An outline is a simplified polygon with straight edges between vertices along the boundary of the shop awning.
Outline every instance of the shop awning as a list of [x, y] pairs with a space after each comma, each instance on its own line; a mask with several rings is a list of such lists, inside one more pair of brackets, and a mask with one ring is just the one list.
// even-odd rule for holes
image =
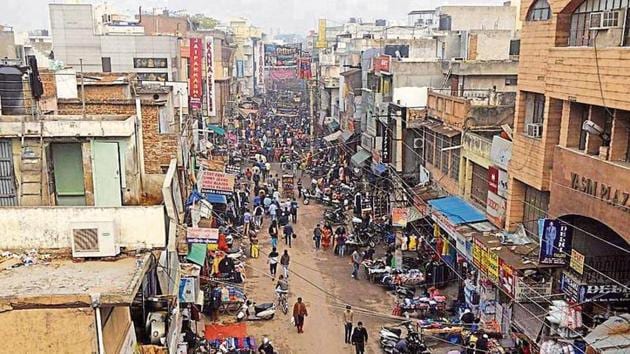
[[354, 135], [354, 133], [350, 132], [344, 132], [340, 135], [342, 136], [338, 139], [343, 143], [347, 143]]
[[372, 172], [376, 175], [381, 175], [387, 171], [388, 169], [387, 165], [383, 163], [375, 163], [373, 164], [372, 165]]
[[210, 203], [217, 204], [227, 204], [226, 196], [224, 195], [217, 194], [213, 193], [208, 193], [207, 195], [206, 193], [206, 198]]
[[454, 225], [473, 223], [487, 220], [484, 214], [470, 204], [459, 197], [453, 196], [431, 200], [427, 201], [432, 208], [432, 209], [442, 214]]
[[342, 132], [340, 131], [336, 131], [324, 137], [323, 139], [328, 142], [332, 142], [336, 140], [341, 136]]
[[613, 353], [630, 352], [630, 325], [630, 314], [622, 314], [618, 316], [613, 316], [595, 328], [584, 338], [588, 345], [600, 353]]
[[410, 210], [408, 220], [407, 222], [409, 223], [420, 220], [426, 217], [418, 208], [414, 207], [410, 207]]
[[214, 133], [220, 135], [225, 135], [225, 129], [217, 125], [209, 125], [207, 129]]
[[199, 265], [199, 266], [203, 266], [205, 263], [206, 256], [207, 250], [207, 244], [202, 244], [195, 243], [191, 244], [190, 249], [187, 256], [187, 260]]
[[351, 159], [352, 164], [356, 166], [357, 167], [361, 167], [367, 160], [371, 158], [371, 154], [368, 152], [364, 150], [360, 150], [352, 156]]

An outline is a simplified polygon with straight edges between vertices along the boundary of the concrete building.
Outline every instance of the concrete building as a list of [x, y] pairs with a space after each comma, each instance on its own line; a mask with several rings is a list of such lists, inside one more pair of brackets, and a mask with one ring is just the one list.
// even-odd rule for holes
[[[624, 11], [625, 3], [601, 3], [593, 1], [523, 1], [520, 15], [523, 21], [521, 57], [514, 129], [513, 157], [509, 167], [510, 176], [507, 209], [507, 227], [512, 230], [522, 223], [532, 237], [538, 237], [536, 220], [540, 218], [558, 219], [568, 223], [573, 233], [573, 251], [585, 256], [585, 264], [598, 271], [584, 269], [582, 273], [564, 270], [578, 284], [612, 284], [601, 272], [623, 283], [628, 281], [629, 268], [626, 252], [630, 238], [628, 223], [630, 179], [630, 154], [628, 132], [630, 125], [630, 100], [624, 85], [629, 75], [624, 69], [629, 58], [626, 46], [624, 21], [615, 22], [616, 16]], [[612, 20], [589, 24], [599, 13], [610, 14]]]
[[[96, 25], [102, 22], [102, 18], [97, 16], [94, 7], [89, 4], [49, 4], [53, 49], [56, 59], [61, 61], [67, 66], [74, 67], [78, 72], [82, 64], [84, 72], [135, 72], [141, 80], [156, 81], [185, 81], [186, 77], [182, 76], [180, 56], [180, 45], [178, 37], [169, 35], [161, 36], [143, 34], [143, 27], [131, 22], [127, 23], [118, 22], [114, 25], [107, 25], [103, 28]], [[132, 32], [122, 31], [109, 31], [108, 27], [119, 28], [133, 28]]]

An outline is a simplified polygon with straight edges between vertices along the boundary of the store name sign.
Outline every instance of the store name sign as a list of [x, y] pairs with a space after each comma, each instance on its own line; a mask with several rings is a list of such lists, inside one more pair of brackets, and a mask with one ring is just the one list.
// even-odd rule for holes
[[630, 290], [617, 284], [597, 284], [589, 285], [580, 283], [566, 272], [563, 272], [562, 275], [560, 285], [562, 291], [574, 301], [581, 303], [586, 302], [625, 302], [630, 300]]
[[571, 173], [571, 178], [570, 185], [572, 189], [589, 195], [593, 197], [604, 201], [610, 205], [620, 209], [630, 214], [630, 191], [625, 191], [619, 188], [600, 182], [588, 177], [582, 176], [576, 173]]

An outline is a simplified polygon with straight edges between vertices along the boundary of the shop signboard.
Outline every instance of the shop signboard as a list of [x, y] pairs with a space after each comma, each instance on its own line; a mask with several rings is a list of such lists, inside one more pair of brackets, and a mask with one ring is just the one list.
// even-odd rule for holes
[[203, 193], [211, 193], [220, 194], [228, 196], [232, 195], [234, 190], [235, 180], [235, 176], [220, 172], [212, 171], [201, 171], [199, 181], [198, 179], [199, 189]]
[[219, 238], [219, 230], [214, 228], [202, 228], [188, 227], [186, 235], [187, 242], [192, 243], [202, 243], [206, 244], [211, 243], [217, 243]]
[[489, 190], [499, 196], [507, 199], [508, 176], [507, 172], [501, 169], [496, 166], [489, 166], [488, 171]]
[[506, 209], [507, 203], [506, 199], [499, 196], [491, 191], [488, 191], [486, 209], [486, 214], [489, 221], [496, 226], [500, 228], [503, 228], [505, 221]]
[[501, 289], [507, 294], [513, 298], [515, 294], [515, 273], [512, 267], [502, 259], [499, 259], [499, 281], [498, 283]]
[[408, 208], [392, 208], [391, 214], [392, 212], [391, 218], [392, 226], [405, 228], [407, 225], [409, 217], [410, 209]]
[[493, 138], [490, 155], [490, 159], [495, 165], [504, 170], [508, 170], [508, 166], [512, 155], [512, 142], [501, 137], [496, 134]]
[[241, 172], [240, 166], [228, 165], [225, 167], [225, 173], [236, 176]]
[[567, 265], [569, 262], [572, 240], [572, 229], [566, 224], [558, 220], [552, 219], [541, 219], [539, 222], [540, 246], [539, 261], [541, 264], [558, 265]]
[[374, 146], [374, 137], [366, 133], [362, 133], [364, 134], [361, 134], [361, 147], [368, 151], [372, 151], [372, 150]]
[[391, 56], [387, 55], [382, 55], [373, 58], [373, 70], [375, 73], [384, 72], [390, 72]]
[[319, 19], [318, 24], [318, 33], [315, 47], [318, 48], [322, 49], [327, 47], [327, 34], [326, 19]]
[[190, 93], [190, 100], [191, 108], [199, 110], [202, 106], [201, 102], [203, 93], [202, 84], [202, 60], [203, 46], [201, 38], [190, 38], [189, 44], [190, 52], [189, 54], [190, 58], [189, 81]]
[[208, 116], [216, 116], [215, 97], [215, 87], [214, 58], [214, 38], [210, 36], [205, 38], [206, 44], [206, 96], [207, 108]]
[[473, 246], [472, 253], [473, 263], [481, 272], [486, 273], [487, 268], [484, 268], [484, 261], [486, 257], [487, 249], [485, 245], [482, 242], [475, 238], [473, 242]]
[[264, 83], [265, 67], [264, 69], [265, 62], [264, 55], [265, 57], [264, 45], [263, 41], [258, 41], [257, 48], [258, 48], [256, 57], [257, 63], [257, 73], [256, 71], [257, 79], [257, 85], [261, 93], [264, 91]]
[[490, 249], [488, 249], [486, 254], [485, 261], [485, 267], [487, 270], [487, 275], [490, 280], [496, 285], [499, 281], [499, 259], [497, 254]]
[[389, 128], [389, 123], [384, 125], [381, 121], [382, 129], [382, 135], [381, 154], [380, 158], [382, 163], [391, 163], [391, 154], [390, 156], [391, 148], [391, 132]]
[[204, 170], [211, 171], [224, 172], [225, 170], [225, 163], [223, 160], [215, 159], [210, 160], [206, 159], [200, 159], [199, 161], [200, 165], [203, 169]]
[[584, 263], [585, 261], [585, 256], [577, 251], [573, 249], [571, 252], [570, 267], [575, 270], [578, 274], [583, 274]]
[[584, 284], [579, 282], [565, 271], [562, 274], [560, 286], [561, 290], [573, 301], [581, 303], [590, 302], [626, 302], [630, 301], [630, 292], [627, 288], [615, 283], [601, 284]]

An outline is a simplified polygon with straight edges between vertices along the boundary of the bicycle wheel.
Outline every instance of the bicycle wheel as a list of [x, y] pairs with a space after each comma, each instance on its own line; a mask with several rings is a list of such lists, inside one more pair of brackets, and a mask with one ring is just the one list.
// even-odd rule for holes
[[286, 299], [283, 299], [281, 306], [282, 304], [282, 310], [285, 315], [289, 314], [288, 313], [288, 303]]

